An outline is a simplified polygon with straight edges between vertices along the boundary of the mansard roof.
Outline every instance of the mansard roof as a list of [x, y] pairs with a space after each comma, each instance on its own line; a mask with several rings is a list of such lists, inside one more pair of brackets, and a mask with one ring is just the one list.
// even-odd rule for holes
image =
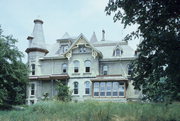
[[[111, 59], [115, 58], [113, 59], [120, 58], [129, 58], [134, 57], [134, 50], [129, 46], [127, 42], [123, 41], [101, 41], [93, 43], [94, 47], [98, 50], [102, 52], [103, 56], [103, 59]], [[113, 52], [114, 50], [117, 46], [121, 46], [119, 47], [123, 50], [123, 54], [119, 57], [120, 56], [116, 57], [118, 56], [113, 56]]]
[[[54, 44], [50, 46], [49, 44], [47, 47], [47, 48], [49, 51], [49, 52], [45, 57], [44, 55], [44, 60], [45, 58], [47, 59], [51, 58], [58, 59], [66, 59], [66, 54], [68, 54], [73, 48], [74, 47], [80, 44], [82, 44], [86, 43], [86, 45], [87, 45], [99, 54], [102, 58], [102, 59], [107, 61], [110, 60], [128, 60], [128, 59], [130, 60], [134, 58], [135, 57], [134, 52], [135, 52], [128, 44], [128, 42], [122, 41], [107, 41], [109, 40], [101, 41], [97, 41], [93, 43], [90, 43], [83, 34], [80, 34], [79, 36], [73, 39], [72, 43], [67, 51], [62, 55], [58, 54], [57, 51], [59, 50], [60, 46], [58, 42], [60, 41], [58, 41]], [[120, 56], [113, 56], [113, 51], [119, 47], [122, 51], [123, 49], [123, 54]], [[82, 43], [81, 38], [84, 42], [85, 43]], [[72, 38], [71, 36], [68, 37]], [[69, 36], [64, 36], [67, 37]]]

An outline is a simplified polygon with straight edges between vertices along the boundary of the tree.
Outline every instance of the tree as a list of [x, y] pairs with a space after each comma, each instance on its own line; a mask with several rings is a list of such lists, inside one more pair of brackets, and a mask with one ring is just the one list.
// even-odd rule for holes
[[21, 59], [23, 56], [22, 51], [21, 53], [15, 45], [15, 43], [18, 41], [11, 36], [6, 36], [2, 35], [2, 30], [0, 27], [0, 105], [8, 104], [12, 105], [13, 104], [21, 104], [25, 102], [26, 83], [28, 79], [28, 70], [26, 66], [22, 61]]
[[139, 54], [136, 60], [133, 65], [133, 72], [132, 77], [134, 81], [133, 83], [136, 89], [142, 89], [144, 96], [144, 98], [153, 101], [165, 101], [180, 100], [180, 10], [179, 8], [180, 4], [180, 0], [157, 0], [159, 1], [151, 0], [110, 0], [105, 10], [108, 15], [111, 15], [111, 13], [115, 13], [114, 18], [113, 18], [115, 22], [119, 20], [123, 23], [125, 28], [127, 25], [138, 24], [137, 31], [132, 32], [131, 34], [127, 35], [125, 39], [134, 39], [131, 37], [141, 37], [142, 41], [139, 45], [137, 50]]
[[71, 101], [71, 91], [70, 93], [69, 88], [65, 82], [64, 83], [60, 80], [57, 80], [57, 89], [58, 93], [57, 96], [58, 100], [65, 102], [70, 101]]

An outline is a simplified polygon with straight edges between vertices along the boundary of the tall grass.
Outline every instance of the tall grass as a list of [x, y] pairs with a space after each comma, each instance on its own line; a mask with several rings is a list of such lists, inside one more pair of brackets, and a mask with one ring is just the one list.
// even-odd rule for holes
[[180, 104], [178, 103], [174, 103], [170, 105], [166, 106], [163, 104], [154, 104], [132, 103], [118, 103], [92, 102], [92, 101], [73, 103], [74, 102], [66, 103], [55, 101], [46, 101], [44, 102], [40, 102], [32, 106], [26, 108], [25, 110], [21, 111], [0, 111], [0, 121], [180, 121]]

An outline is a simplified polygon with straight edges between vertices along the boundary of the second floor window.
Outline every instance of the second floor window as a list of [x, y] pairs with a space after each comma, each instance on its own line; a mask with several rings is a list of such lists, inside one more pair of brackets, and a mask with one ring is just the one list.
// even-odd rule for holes
[[131, 75], [133, 70], [132, 68], [132, 64], [128, 64], [128, 75]]
[[105, 65], [103, 67], [103, 75], [107, 75], [108, 73], [108, 67], [109, 66]]
[[32, 75], [35, 75], [35, 64], [33, 64], [31, 65], [32, 71]]
[[67, 73], [67, 64], [65, 63], [63, 64], [62, 65], [62, 71], [63, 73]]
[[75, 60], [77, 61], [74, 61], [74, 73], [78, 73], [79, 71], [79, 61]]
[[78, 85], [79, 83], [78, 82], [74, 82], [74, 94], [78, 94]]
[[87, 60], [85, 62], [85, 72], [90, 72], [91, 66], [91, 61]]

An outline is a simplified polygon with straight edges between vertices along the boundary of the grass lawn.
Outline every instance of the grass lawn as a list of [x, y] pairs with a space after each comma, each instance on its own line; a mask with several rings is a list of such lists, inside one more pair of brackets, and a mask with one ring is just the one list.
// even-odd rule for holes
[[170, 105], [166, 106], [164, 104], [160, 104], [130, 103], [123, 103], [91, 102], [90, 101], [84, 102], [75, 103], [69, 102], [71, 103], [66, 103], [55, 101], [47, 101], [45, 102], [40, 102], [32, 106], [27, 107], [25, 110], [18, 111], [12, 110], [14, 111], [0, 111], [0, 121], [180, 121], [180, 103], [174, 103]]

